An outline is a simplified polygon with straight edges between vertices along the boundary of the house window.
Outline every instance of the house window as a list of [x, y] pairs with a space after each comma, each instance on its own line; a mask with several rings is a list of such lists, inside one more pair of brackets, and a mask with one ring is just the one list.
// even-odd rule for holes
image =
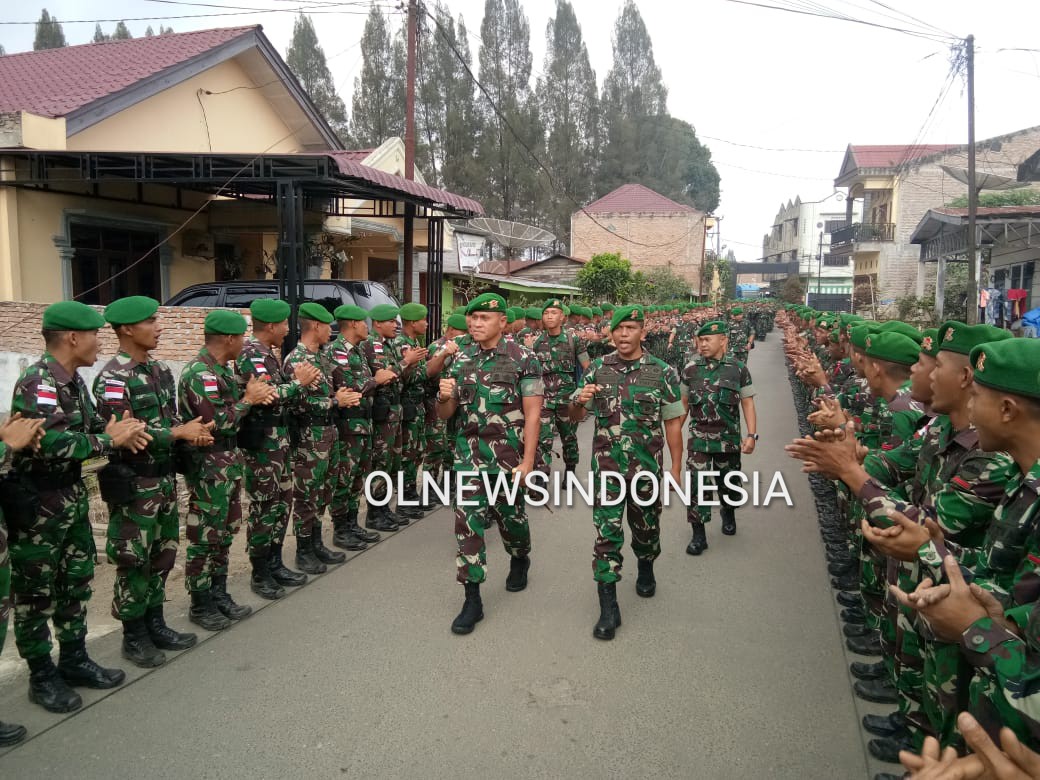
[[848, 226], [848, 221], [844, 219], [840, 219], [838, 220], [826, 220], [824, 224], [824, 233], [831, 234]]
[[162, 297], [157, 233], [74, 223], [70, 226], [69, 239], [74, 253], [72, 263], [73, 295], [85, 304], [106, 305], [119, 298], [130, 295], [144, 295], [158, 299]]
[[849, 255], [835, 255], [827, 253], [823, 255], [823, 265], [831, 267], [847, 267], [849, 258]]
[[1030, 261], [992, 270], [993, 284], [995, 288], [1005, 291], [1012, 289], [1026, 289], [1026, 296], [1023, 311], [1028, 311], [1033, 307], [1032, 298], [1035, 261]]

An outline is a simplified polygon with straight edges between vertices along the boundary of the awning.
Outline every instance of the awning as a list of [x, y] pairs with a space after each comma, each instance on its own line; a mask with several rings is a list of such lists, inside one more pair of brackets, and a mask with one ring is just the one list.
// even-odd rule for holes
[[502, 275], [477, 273], [471, 274], [464, 274], [450, 273], [445, 275], [460, 278], [473, 278], [482, 280], [506, 290], [537, 295], [549, 295], [572, 296], [582, 293], [579, 287], [554, 283], [523, 279]]
[[[968, 209], [947, 207], [929, 210], [920, 221], [910, 239], [910, 243], [921, 245], [920, 262], [937, 262], [940, 258], [951, 261], [965, 260], [968, 254], [967, 243]], [[980, 207], [977, 211], [976, 223], [981, 246], [1032, 248], [1040, 243], [1040, 206], [1006, 206], [1002, 207]]]

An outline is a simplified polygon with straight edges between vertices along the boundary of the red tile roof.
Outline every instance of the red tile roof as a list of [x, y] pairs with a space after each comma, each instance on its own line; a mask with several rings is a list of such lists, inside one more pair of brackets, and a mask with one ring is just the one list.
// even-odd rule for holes
[[178, 64], [203, 54], [238, 37], [259, 31], [260, 27], [256, 25], [170, 34], [11, 54], [0, 57], [0, 111], [24, 111], [47, 117], [61, 117]]
[[359, 150], [337, 150], [336, 154], [344, 158], [355, 162], [362, 163], [370, 156], [374, 149], [363, 149]]
[[640, 184], [626, 184], [585, 207], [585, 211], [591, 213], [678, 213], [693, 212], [697, 209], [676, 202]]
[[909, 161], [954, 148], [954, 145], [851, 145], [849, 148], [857, 168], [894, 168], [904, 164]]

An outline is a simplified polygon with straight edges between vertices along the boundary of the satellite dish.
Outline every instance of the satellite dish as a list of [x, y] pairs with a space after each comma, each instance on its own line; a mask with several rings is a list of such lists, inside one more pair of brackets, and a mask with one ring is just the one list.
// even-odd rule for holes
[[[975, 180], [975, 187], [979, 190], [1006, 190], [1022, 188], [1029, 186], [1031, 182], [1019, 182], [1014, 178], [992, 173], [980, 173], [976, 171]], [[942, 165], [942, 169], [953, 178], [962, 183], [969, 184], [968, 170]]]
[[489, 235], [496, 243], [511, 250], [520, 250], [552, 243], [556, 239], [555, 235], [542, 228], [521, 223], [503, 220], [496, 218], [481, 217], [469, 220], [469, 225], [474, 228]]

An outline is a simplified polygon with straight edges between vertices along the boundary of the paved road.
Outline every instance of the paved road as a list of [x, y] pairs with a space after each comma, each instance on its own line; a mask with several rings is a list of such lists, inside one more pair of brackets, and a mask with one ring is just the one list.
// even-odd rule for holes
[[[738, 512], [738, 536], [721, 537], [717, 519], [709, 530], [710, 551], [696, 559], [683, 554], [689, 536], [682, 506], [665, 510], [657, 597], [645, 601], [634, 594], [634, 559], [618, 589], [624, 624], [613, 642], [599, 642], [590, 633], [599, 612], [590, 563], [593, 534], [590, 509], [533, 510], [534, 559], [528, 591], [514, 595], [504, 591], [505, 556], [494, 532], [490, 533], [490, 578], [484, 594], [486, 618], [469, 637], [456, 637], [447, 630], [463, 595], [454, 581], [452, 516], [438, 511], [296, 592], [149, 674], [131, 668], [129, 683], [105, 696], [87, 691], [87, 708], [68, 718], [49, 715], [26, 701], [24, 674], [0, 687], [0, 717], [29, 725], [32, 739], [0, 757], [1, 777], [342, 777], [501, 777], [646, 776], [694, 778], [862, 778], [868, 771], [808, 485], [781, 449], [797, 430], [777, 333], [752, 353], [762, 439], [758, 454], [745, 460], [745, 470], [784, 471], [795, 505]], [[99, 659], [118, 664], [118, 636], [108, 636], [91, 643]]]

